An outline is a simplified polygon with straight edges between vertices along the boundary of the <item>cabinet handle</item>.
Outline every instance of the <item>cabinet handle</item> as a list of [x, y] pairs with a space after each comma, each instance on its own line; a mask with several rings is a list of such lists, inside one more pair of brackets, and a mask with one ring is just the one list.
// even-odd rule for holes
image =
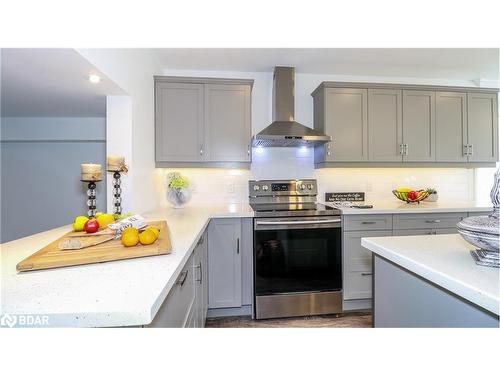
[[241, 253], [240, 252], [240, 240], [241, 239], [237, 238], [237, 254]]
[[181, 272], [178, 279], [176, 280], [176, 284], [182, 287], [185, 282], [188, 274], [188, 270], [185, 270]]
[[330, 156], [331, 156], [331, 144], [329, 141], [327, 144], [327, 155]]
[[468, 156], [469, 154], [469, 145], [465, 144], [467, 145], [463, 145], [463, 154], [464, 156]]
[[200, 283], [201, 285], [203, 276], [202, 271], [201, 261], [200, 264], [197, 266], [194, 267], [197, 268], [200, 270], [200, 278], [198, 279], [195, 280]]
[[372, 275], [372, 273], [361, 273], [362, 276], [367, 276]]
[[473, 146], [471, 143], [469, 146], [468, 144], [469, 150], [469, 155], [472, 156], [473, 154]]
[[361, 224], [376, 224], [376, 221], [362, 221]]
[[404, 155], [407, 156], [408, 154], [409, 145], [408, 144], [404, 144]]
[[203, 145], [201, 145], [200, 148], [200, 155], [203, 155]]
[[247, 147], [247, 154], [250, 155], [250, 143]]
[[434, 219], [436, 220], [425, 220], [426, 223], [439, 223], [442, 221], [438, 219]]
[[400, 153], [399, 151], [400, 155], [404, 155], [404, 144], [400, 144]]

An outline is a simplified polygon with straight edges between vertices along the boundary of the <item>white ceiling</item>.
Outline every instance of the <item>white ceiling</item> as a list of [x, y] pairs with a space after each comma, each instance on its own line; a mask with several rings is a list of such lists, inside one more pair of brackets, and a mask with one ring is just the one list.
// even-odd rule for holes
[[[106, 110], [106, 95], [123, 95], [124, 91], [100, 72], [91, 64], [73, 49], [1, 49], [1, 117], [98, 117], [105, 116]], [[88, 79], [90, 73], [99, 75], [104, 79], [98, 84], [91, 84]]]
[[357, 75], [364, 76], [388, 76], [469, 80], [482, 79], [498, 80], [499, 74], [499, 49], [364, 49], [357, 49], [160, 49], [156, 50], [164, 69], [244, 71], [271, 72], [275, 65], [294, 66], [297, 73]]

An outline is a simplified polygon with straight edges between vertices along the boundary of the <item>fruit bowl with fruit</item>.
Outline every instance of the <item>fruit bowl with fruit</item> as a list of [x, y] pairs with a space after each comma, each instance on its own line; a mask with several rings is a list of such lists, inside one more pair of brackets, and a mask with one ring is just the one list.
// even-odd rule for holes
[[392, 191], [392, 192], [398, 199], [407, 203], [418, 203], [428, 197], [429, 193], [427, 190], [413, 190], [409, 188], [399, 188]]

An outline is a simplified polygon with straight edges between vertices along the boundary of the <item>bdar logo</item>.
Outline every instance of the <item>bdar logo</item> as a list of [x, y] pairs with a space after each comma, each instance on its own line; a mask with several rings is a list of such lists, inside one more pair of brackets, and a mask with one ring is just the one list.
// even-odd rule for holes
[[17, 317], [15, 316], [11, 316], [10, 314], [6, 313], [0, 319], [0, 325], [3, 326], [7, 326], [11, 328], [17, 323]]

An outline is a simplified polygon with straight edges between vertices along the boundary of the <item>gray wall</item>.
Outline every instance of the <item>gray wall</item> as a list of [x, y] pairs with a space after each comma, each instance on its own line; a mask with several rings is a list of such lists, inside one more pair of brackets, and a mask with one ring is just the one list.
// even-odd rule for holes
[[[86, 214], [86, 187], [80, 180], [80, 164], [86, 162], [100, 163], [105, 168], [106, 163], [105, 118], [1, 118], [1, 223], [0, 242], [5, 242], [71, 223], [75, 215]], [[98, 211], [106, 211], [106, 187], [105, 178], [97, 186]]]

